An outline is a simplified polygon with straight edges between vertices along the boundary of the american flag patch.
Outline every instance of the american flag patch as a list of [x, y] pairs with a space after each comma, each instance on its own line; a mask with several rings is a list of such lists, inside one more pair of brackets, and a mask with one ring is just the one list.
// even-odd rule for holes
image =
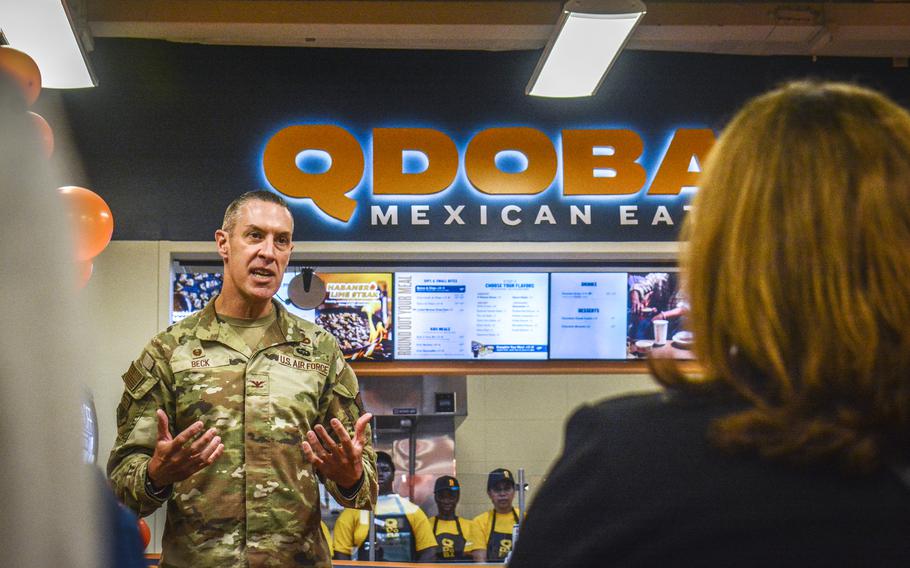
[[144, 377], [143, 375], [134, 363], [130, 365], [129, 369], [127, 371], [122, 377], [128, 390], [133, 391], [140, 385]]

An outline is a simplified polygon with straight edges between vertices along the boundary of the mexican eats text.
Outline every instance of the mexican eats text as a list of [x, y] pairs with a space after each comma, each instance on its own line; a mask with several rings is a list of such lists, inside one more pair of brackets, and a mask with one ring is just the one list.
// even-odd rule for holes
[[[444, 192], [456, 181], [460, 164], [469, 183], [478, 193], [493, 196], [535, 196], [550, 188], [562, 166], [561, 190], [564, 197], [595, 196], [631, 196], [644, 190], [648, 174], [639, 162], [644, 146], [640, 135], [629, 129], [567, 129], [561, 131], [561, 145], [555, 145], [542, 131], [527, 127], [498, 127], [481, 130], [469, 140], [462, 157], [450, 136], [430, 128], [377, 128], [372, 130], [372, 193], [376, 196], [428, 196]], [[321, 211], [339, 221], [348, 223], [357, 208], [357, 201], [345, 195], [361, 183], [365, 170], [364, 151], [357, 139], [344, 128], [333, 125], [293, 125], [278, 131], [265, 145], [262, 164], [265, 177], [276, 190], [289, 197], [310, 199]], [[649, 196], [677, 196], [684, 188], [695, 187], [700, 165], [716, 139], [712, 129], [676, 129], [645, 193]], [[398, 205], [373, 206], [371, 212], [371, 225], [398, 224]], [[591, 224], [589, 206], [571, 205], [569, 213], [571, 224]], [[503, 225], [521, 224], [520, 206], [507, 205], [499, 211]], [[324, 156], [324, 167], [308, 171], [300, 166], [299, 157], [315, 152]], [[464, 205], [445, 205], [446, 224], [464, 224]], [[428, 224], [428, 205], [411, 205], [410, 222], [415, 225]], [[635, 205], [620, 207], [620, 224], [638, 224]], [[537, 210], [535, 224], [556, 222], [553, 212], [545, 204]], [[673, 223], [664, 206], [658, 207], [651, 224]], [[518, 155], [522, 163], [516, 168], [502, 168], [503, 157]], [[421, 167], [407, 172], [406, 157], [417, 154], [422, 160]], [[480, 225], [488, 224], [486, 205], [479, 206]]]

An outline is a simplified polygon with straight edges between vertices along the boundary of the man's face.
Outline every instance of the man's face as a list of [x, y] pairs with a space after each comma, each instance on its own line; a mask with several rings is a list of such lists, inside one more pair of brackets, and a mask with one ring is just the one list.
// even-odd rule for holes
[[387, 484], [391, 487], [394, 475], [394, 468], [384, 460], [377, 460], [377, 479], [378, 483], [381, 487]]
[[514, 483], [504, 480], [494, 484], [492, 488], [488, 490], [488, 494], [495, 508], [501, 510], [511, 509], [515, 491]]
[[279, 288], [293, 249], [292, 239], [293, 219], [289, 211], [278, 204], [254, 199], [246, 203], [239, 208], [235, 224], [230, 233], [220, 230], [216, 231], [216, 241], [225, 265], [223, 294], [237, 294], [249, 303], [258, 303], [272, 298]]
[[459, 491], [454, 491], [446, 489], [442, 489], [435, 493], [435, 500], [440, 514], [450, 515], [454, 514], [455, 508], [459, 500]]

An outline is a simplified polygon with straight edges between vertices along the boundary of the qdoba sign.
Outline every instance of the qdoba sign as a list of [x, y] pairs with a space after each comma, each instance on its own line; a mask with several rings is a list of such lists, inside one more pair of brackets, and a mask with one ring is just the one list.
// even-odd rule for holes
[[518, 238], [537, 240], [664, 240], [673, 238], [682, 215], [688, 209], [686, 188], [695, 188], [700, 164], [716, 139], [712, 130], [704, 128], [682, 128], [670, 131], [665, 151], [649, 172], [640, 162], [645, 148], [641, 135], [629, 129], [565, 129], [553, 140], [538, 129], [527, 127], [497, 127], [480, 130], [459, 148], [449, 134], [430, 128], [373, 128], [370, 142], [363, 144], [343, 126], [323, 125], [291, 125], [275, 133], [265, 144], [262, 160], [263, 175], [271, 187], [288, 197], [309, 200], [329, 227], [341, 233], [353, 231], [366, 238], [414, 238], [414, 231], [426, 229], [433, 239], [496, 240]]

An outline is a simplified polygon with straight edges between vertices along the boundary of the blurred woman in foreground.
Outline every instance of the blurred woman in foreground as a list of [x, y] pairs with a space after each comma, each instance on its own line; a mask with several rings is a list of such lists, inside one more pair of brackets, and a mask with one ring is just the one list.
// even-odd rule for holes
[[796, 82], [752, 100], [734, 117], [709, 156], [683, 237], [688, 243], [682, 259], [685, 286], [691, 301], [690, 320], [704, 377], [686, 378], [670, 362], [653, 362], [655, 375], [668, 392], [608, 401], [579, 409], [567, 425], [565, 449], [531, 507], [510, 566], [735, 565], [905, 565], [910, 559], [910, 490], [906, 468], [910, 454], [910, 114], [880, 94], [848, 84]]

